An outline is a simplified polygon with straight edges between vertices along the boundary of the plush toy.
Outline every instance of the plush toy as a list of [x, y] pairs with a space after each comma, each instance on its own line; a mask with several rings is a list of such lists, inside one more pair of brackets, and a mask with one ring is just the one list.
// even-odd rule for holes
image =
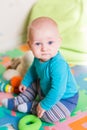
[[24, 77], [25, 74], [27, 70], [30, 66], [32, 64], [34, 57], [32, 52], [30, 51], [29, 51], [25, 52], [25, 53], [22, 57], [18, 58], [15, 58], [11, 60], [11, 64], [7, 67], [5, 72], [3, 74], [3, 78], [6, 80], [10, 80], [15, 76], [19, 76]]
[[7, 69], [16, 69], [19, 64], [21, 63], [21, 59], [19, 58], [12, 58], [12, 59], [9, 66], [7, 66]]
[[8, 69], [3, 73], [3, 78], [8, 81], [9, 81], [15, 76], [20, 76], [20, 73], [15, 69], [10, 69], [12, 68]]
[[28, 68], [29, 68], [33, 61], [34, 57], [32, 51], [27, 51], [23, 57], [21, 59], [21, 63], [18, 65], [16, 70], [19, 72], [22, 77], [24, 77], [25, 74]]

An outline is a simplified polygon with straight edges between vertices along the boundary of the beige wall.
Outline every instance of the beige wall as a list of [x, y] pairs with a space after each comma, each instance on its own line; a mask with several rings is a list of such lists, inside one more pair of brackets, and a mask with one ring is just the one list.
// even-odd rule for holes
[[22, 30], [24, 25], [24, 22], [26, 18], [29, 13], [30, 10], [32, 6], [37, 0], [0, 0], [0, 52], [3, 52], [13, 48], [19, 45], [20, 43], [21, 45], [21, 40], [23, 36]]

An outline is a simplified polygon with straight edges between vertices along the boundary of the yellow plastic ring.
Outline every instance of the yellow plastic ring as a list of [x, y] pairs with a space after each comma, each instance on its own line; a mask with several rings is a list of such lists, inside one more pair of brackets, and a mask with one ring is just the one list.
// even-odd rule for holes
[[8, 84], [7, 84], [5, 88], [5, 92], [12, 92], [12, 86]]

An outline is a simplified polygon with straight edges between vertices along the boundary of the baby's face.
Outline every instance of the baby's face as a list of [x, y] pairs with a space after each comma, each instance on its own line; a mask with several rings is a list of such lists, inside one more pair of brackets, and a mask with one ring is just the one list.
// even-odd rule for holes
[[49, 60], [50, 59], [56, 55], [60, 46], [60, 42], [61, 42], [58, 32], [57, 28], [55, 26], [45, 25], [47, 26], [42, 26], [38, 28], [36, 26], [35, 28], [31, 30], [30, 45], [32, 51], [35, 57], [39, 59], [44, 62], [45, 61]]

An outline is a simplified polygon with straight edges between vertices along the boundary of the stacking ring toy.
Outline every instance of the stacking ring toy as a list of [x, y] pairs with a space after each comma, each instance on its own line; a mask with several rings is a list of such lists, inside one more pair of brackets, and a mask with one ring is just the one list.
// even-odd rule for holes
[[19, 129], [20, 130], [39, 130], [40, 126], [41, 128], [42, 123], [40, 119], [34, 115], [28, 115], [26, 116], [25, 116], [21, 119], [20, 120], [18, 125]]

